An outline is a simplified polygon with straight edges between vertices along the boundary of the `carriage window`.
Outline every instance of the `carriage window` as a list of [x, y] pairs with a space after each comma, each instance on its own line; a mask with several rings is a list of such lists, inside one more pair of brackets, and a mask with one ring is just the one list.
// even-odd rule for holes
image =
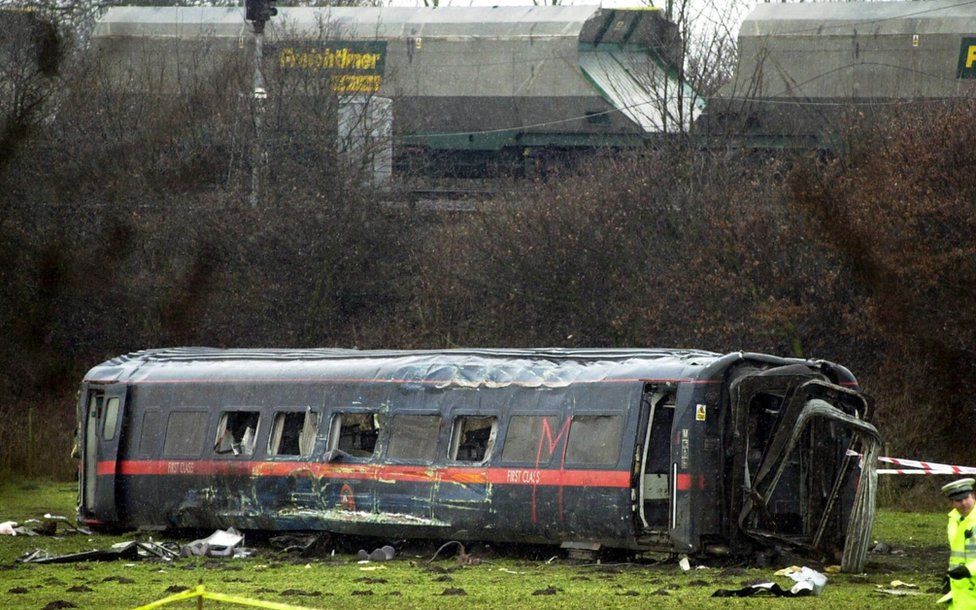
[[330, 431], [330, 450], [338, 449], [353, 457], [369, 457], [373, 455], [380, 428], [378, 415], [374, 413], [340, 413], [334, 415]]
[[258, 429], [259, 413], [255, 411], [233, 411], [222, 413], [214, 443], [214, 451], [219, 454], [230, 453], [234, 455], [252, 455], [254, 451]]
[[622, 424], [622, 416], [611, 416], [597, 415], [595, 416], [574, 416], [571, 423], [566, 452], [566, 464], [593, 466], [609, 466], [617, 463], [621, 448]]
[[120, 400], [116, 396], [108, 399], [105, 409], [105, 413], [103, 423], [103, 440], [112, 440], [115, 436], [116, 427], [119, 413], [119, 408]]
[[204, 442], [207, 423], [207, 413], [202, 411], [175, 411], [169, 416], [164, 444], [164, 457], [198, 457]]
[[[547, 417], [541, 416], [528, 416], [519, 415], [511, 417], [502, 449], [501, 460], [507, 462], [535, 462], [540, 459], [547, 463], [551, 453], [547, 443], [546, 452], [541, 452], [542, 447], [544, 430], [548, 428]], [[559, 431], [551, 431], [550, 436], [554, 439]]]
[[387, 452], [387, 457], [394, 459], [431, 461], [436, 457], [437, 440], [440, 424], [440, 416], [434, 415], [396, 415], [390, 425], [390, 440]]
[[145, 457], [149, 457], [154, 456], [158, 448], [158, 440], [160, 436], [159, 426], [160, 414], [159, 410], [150, 410], [145, 413], [143, 418], [139, 446], [140, 454]]
[[275, 417], [269, 441], [268, 451], [270, 455], [310, 456], [313, 448], [319, 419], [318, 413], [308, 410], [304, 412], [278, 412]]
[[497, 434], [497, 417], [489, 417], [461, 416], [455, 419], [452, 434], [450, 458], [456, 461], [483, 462], [490, 458]]

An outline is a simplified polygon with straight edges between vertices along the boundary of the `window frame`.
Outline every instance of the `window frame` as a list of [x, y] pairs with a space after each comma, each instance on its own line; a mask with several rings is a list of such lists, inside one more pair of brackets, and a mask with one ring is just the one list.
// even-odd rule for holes
[[[166, 423], [163, 433], [163, 441], [159, 450], [162, 457], [166, 459], [200, 459], [208, 447], [207, 442], [208, 436], [206, 432], [209, 428], [207, 424], [210, 418], [212, 410], [202, 407], [184, 407], [180, 406], [169, 409], [166, 418]], [[168, 453], [166, 444], [169, 436], [170, 424], [174, 415], [182, 414], [193, 413], [203, 414], [201, 429], [204, 430], [200, 444], [195, 453]]]
[[[387, 416], [388, 423], [380, 429], [380, 433], [385, 437], [383, 452], [384, 459], [397, 463], [410, 464], [425, 464], [436, 463], [440, 454], [440, 449], [444, 418], [440, 411], [433, 410], [398, 410]], [[395, 422], [398, 417], [434, 417], [438, 419], [436, 433], [433, 438], [434, 446], [430, 459], [406, 457], [399, 457], [390, 455], [390, 450], [393, 443], [393, 437], [395, 430]]]
[[[581, 470], [591, 469], [596, 470], [603, 470], [615, 468], [620, 461], [623, 448], [623, 440], [627, 423], [627, 413], [620, 411], [592, 411], [588, 410], [575, 412], [571, 414], [565, 442], [565, 448], [563, 453], [565, 457], [562, 461], [564, 467]], [[616, 417], [619, 422], [619, 433], [616, 445], [617, 447], [614, 459], [611, 463], [592, 464], [573, 462], [569, 461], [570, 443], [572, 439], [573, 425], [577, 417]]]
[[374, 428], [377, 432], [377, 436], [372, 454], [368, 456], [355, 456], [344, 451], [343, 459], [349, 461], [366, 462], [378, 459], [382, 455], [385, 448], [381, 447], [381, 440], [387, 427], [383, 421], [379, 409], [363, 408], [338, 408], [331, 411], [329, 419], [328, 437], [326, 447], [326, 453], [334, 453], [340, 450], [339, 445], [341, 434], [342, 415], [373, 415]]
[[[165, 441], [165, 430], [160, 425], [163, 421], [163, 415], [164, 411], [158, 407], [150, 407], [144, 410], [140, 419], [138, 446], [138, 455], [145, 458], [150, 458], [154, 457], [162, 451], [162, 443], [158, 441]], [[152, 451], [148, 451], [146, 445], [151, 444], [146, 442], [147, 438], [146, 431], [147, 419], [152, 416], [156, 416], [156, 430], [151, 432], [150, 437], [153, 437], [152, 432], [155, 432], [156, 441], [153, 444]]]
[[550, 453], [548, 459], [541, 461], [536, 465], [534, 459], [526, 461], [522, 460], [506, 460], [504, 456], [505, 448], [508, 442], [512, 421], [516, 417], [530, 417], [556, 419], [561, 427], [563, 418], [567, 415], [565, 412], [554, 411], [538, 412], [526, 412], [514, 411], [509, 413], [503, 419], [503, 423], [504, 429], [499, 432], [501, 439], [501, 449], [498, 448], [500, 440], [496, 439], [496, 448], [497, 460], [500, 464], [523, 467], [538, 468], [546, 468], [552, 464], [554, 456], [560, 452], [554, 451]]
[[[318, 439], [323, 418], [321, 409], [309, 405], [305, 406], [284, 407], [284, 406], [270, 408], [270, 426], [265, 447], [265, 454], [269, 459], [282, 460], [307, 460], [315, 454], [315, 447]], [[283, 416], [298, 414], [303, 416], [302, 424], [299, 434], [299, 454], [285, 454], [278, 452], [272, 452], [272, 443], [275, 437], [278, 419]], [[301, 453], [301, 436], [306, 426], [309, 415], [314, 415], [317, 419], [315, 424], [314, 435], [307, 453]]]
[[[213, 457], [220, 459], [227, 459], [244, 460], [253, 459], [261, 454], [262, 444], [259, 442], [264, 425], [263, 411], [260, 407], [248, 406], [224, 406], [217, 411], [216, 426], [210, 437], [211, 441], [209, 452]], [[222, 452], [216, 450], [221, 442], [221, 427], [224, 426], [224, 433], [226, 433], [225, 418], [231, 413], [242, 413], [257, 413], [257, 420], [253, 437], [251, 454], [244, 452], [236, 453], [232, 451]]]
[[[499, 444], [502, 417], [497, 413], [482, 413], [460, 410], [452, 413], [450, 435], [447, 451], [447, 461], [457, 464], [482, 465], [490, 463], [495, 455]], [[461, 442], [460, 434], [461, 430], [460, 423], [464, 418], [475, 419], [493, 419], [492, 430], [490, 434], [484, 457], [480, 460], [460, 460], [456, 458]]]

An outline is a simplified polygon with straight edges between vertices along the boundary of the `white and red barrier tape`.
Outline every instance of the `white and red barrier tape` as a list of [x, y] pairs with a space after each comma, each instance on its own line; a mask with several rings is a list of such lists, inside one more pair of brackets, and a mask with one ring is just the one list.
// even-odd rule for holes
[[[976, 467], [963, 466], [887, 457], [877, 457], [878, 461], [903, 467], [901, 468], [878, 469], [876, 474], [913, 475], [976, 475]], [[858, 453], [849, 450], [848, 454], [861, 457]]]

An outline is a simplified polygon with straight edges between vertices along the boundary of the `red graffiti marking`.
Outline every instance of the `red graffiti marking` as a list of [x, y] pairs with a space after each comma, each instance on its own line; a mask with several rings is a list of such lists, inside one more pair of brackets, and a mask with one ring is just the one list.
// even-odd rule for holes
[[[542, 428], [537, 449], [537, 454], [535, 464], [537, 469], [542, 460], [544, 442], [547, 448], [546, 458], [550, 459], [559, 443], [568, 432], [570, 424], [570, 419], [568, 416], [563, 423], [557, 435], [554, 437], [547, 417], [542, 418]], [[538, 523], [537, 506], [537, 484], [533, 484], [531, 499], [531, 519], [533, 523]], [[562, 512], [563, 488], [561, 484], [558, 489], [559, 509], [559, 518], [562, 522]], [[565, 458], [566, 444], [564, 443], [560, 466], [560, 470], [564, 468]]]

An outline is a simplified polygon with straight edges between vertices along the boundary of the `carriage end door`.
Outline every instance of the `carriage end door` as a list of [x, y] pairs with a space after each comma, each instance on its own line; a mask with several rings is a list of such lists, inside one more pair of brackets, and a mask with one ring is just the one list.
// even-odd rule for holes
[[105, 386], [92, 386], [89, 392], [85, 416], [85, 437], [83, 477], [84, 492], [83, 496], [85, 512], [95, 520], [107, 523], [117, 521], [116, 500], [117, 477], [119, 462], [119, 450], [123, 427], [127, 388], [125, 384], [112, 384]]

